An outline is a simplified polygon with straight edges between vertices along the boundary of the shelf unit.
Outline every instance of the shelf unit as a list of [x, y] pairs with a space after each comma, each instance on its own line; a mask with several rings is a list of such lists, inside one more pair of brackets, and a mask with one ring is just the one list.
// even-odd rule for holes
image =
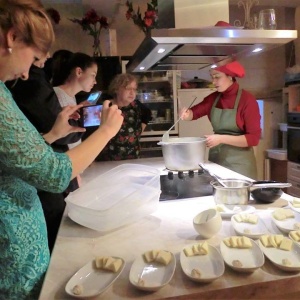
[[[162, 157], [162, 148], [156, 144], [162, 139], [162, 135], [175, 123], [178, 118], [177, 97], [177, 91], [180, 87], [181, 81], [181, 71], [150, 71], [148, 72], [132, 73], [139, 78], [138, 87], [137, 99], [151, 110], [152, 116], [152, 120], [147, 125], [140, 139], [141, 145], [141, 158], [152, 157]], [[170, 132], [170, 137], [178, 137], [179, 128], [177, 123]], [[128, 62], [129, 57], [122, 57], [122, 73], [126, 72], [126, 65]]]
[[[161, 140], [162, 136], [175, 122], [177, 118], [177, 93], [176, 72], [159, 72], [136, 73], [140, 80], [139, 81], [137, 98], [146, 106], [151, 110], [152, 116], [152, 120], [149, 122], [144, 131], [141, 138], [141, 157], [151, 157], [162, 156], [161, 146], [156, 145]], [[178, 127], [176, 123], [174, 128], [170, 132], [170, 136], [178, 136]]]

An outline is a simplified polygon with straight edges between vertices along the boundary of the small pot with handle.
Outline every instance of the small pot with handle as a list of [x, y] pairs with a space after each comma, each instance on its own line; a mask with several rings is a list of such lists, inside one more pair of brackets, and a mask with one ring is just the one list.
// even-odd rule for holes
[[[262, 191], [270, 189], [276, 190], [281, 188], [290, 187], [291, 185], [290, 183], [268, 182], [253, 182], [249, 180], [237, 179], [222, 179], [222, 181], [227, 187], [222, 186], [216, 181], [212, 181], [211, 184], [213, 188], [213, 193], [216, 204], [241, 205], [247, 205], [250, 197], [251, 192], [252, 196], [255, 191], [261, 191], [256, 194], [262, 193]], [[264, 198], [271, 200], [271, 196]], [[281, 194], [277, 198], [269, 202], [274, 201], [279, 198]]]

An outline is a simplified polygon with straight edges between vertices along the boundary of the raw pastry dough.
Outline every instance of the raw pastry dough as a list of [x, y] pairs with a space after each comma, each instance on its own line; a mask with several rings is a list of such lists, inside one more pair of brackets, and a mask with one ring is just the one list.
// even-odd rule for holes
[[280, 221], [284, 220], [288, 218], [294, 218], [294, 214], [291, 209], [277, 208], [279, 209], [277, 209], [273, 212], [273, 216], [275, 219]]
[[199, 269], [193, 269], [191, 273], [191, 276], [195, 278], [200, 278], [201, 277], [201, 273]]
[[287, 238], [282, 235], [264, 235], [260, 237], [260, 240], [264, 247], [272, 247], [281, 249], [286, 251], [290, 251], [292, 247], [293, 242], [292, 240]]
[[226, 238], [223, 240], [224, 244], [228, 247], [235, 248], [251, 248], [252, 246], [251, 240], [247, 237], [243, 236], [240, 237], [236, 236], [231, 236], [233, 237]]
[[239, 214], [238, 214], [234, 216], [235, 221], [239, 222], [239, 223], [243, 222], [246, 223], [257, 224], [258, 220], [258, 216], [253, 214], [243, 213]]
[[206, 241], [202, 243], [199, 243], [195, 244], [190, 247], [185, 247], [183, 250], [185, 254], [187, 257], [191, 256], [200, 255], [204, 255], [208, 254], [208, 244]]
[[170, 262], [172, 258], [172, 254], [170, 252], [162, 250], [152, 250], [145, 252], [143, 255], [144, 258], [147, 263], [154, 262], [160, 263], [166, 265], [168, 265]]
[[96, 257], [95, 260], [95, 265], [97, 269], [103, 269], [111, 271], [115, 273], [120, 269], [123, 263], [122, 259], [111, 257]]
[[285, 266], [291, 266], [292, 264], [290, 260], [286, 258], [284, 259], [282, 259], [282, 264]]
[[74, 295], [81, 295], [83, 291], [83, 286], [79, 284], [77, 285], [75, 285], [72, 290], [72, 291]]
[[241, 261], [239, 260], [233, 260], [232, 263], [233, 266], [236, 267], [240, 268], [244, 266], [243, 265]]

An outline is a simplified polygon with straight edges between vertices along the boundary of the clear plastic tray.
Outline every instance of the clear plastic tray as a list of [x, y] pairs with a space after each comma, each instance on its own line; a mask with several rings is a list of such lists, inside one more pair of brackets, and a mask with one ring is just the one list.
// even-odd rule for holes
[[81, 188], [69, 195], [66, 199], [69, 217], [74, 221], [84, 226], [100, 231], [108, 231], [135, 221], [155, 211], [159, 200], [160, 192], [160, 174], [159, 170], [148, 166], [133, 164], [123, 164], [99, 176]]

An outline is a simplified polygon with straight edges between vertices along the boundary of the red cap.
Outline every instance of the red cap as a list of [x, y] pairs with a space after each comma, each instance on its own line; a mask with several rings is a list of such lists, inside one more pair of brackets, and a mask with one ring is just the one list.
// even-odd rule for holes
[[242, 78], [243, 76], [244, 78], [245, 72], [244, 67], [238, 62], [237, 61], [233, 61], [222, 66], [220, 66], [213, 69], [223, 73], [224, 73], [229, 76]]
[[217, 27], [234, 27], [232, 25], [224, 21], [219, 21], [214, 25]]

